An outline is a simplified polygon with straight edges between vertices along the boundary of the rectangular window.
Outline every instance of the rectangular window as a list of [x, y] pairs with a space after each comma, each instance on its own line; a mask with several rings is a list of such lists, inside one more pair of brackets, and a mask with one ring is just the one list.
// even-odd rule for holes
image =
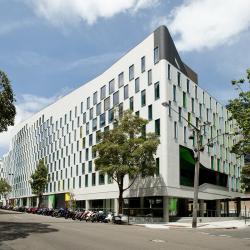
[[97, 103], [97, 93], [96, 91], [93, 95], [93, 105], [96, 105]]
[[155, 120], [155, 134], [158, 136], [160, 136], [160, 119], [156, 119], [158, 120]]
[[158, 82], [157, 81], [154, 85], [154, 94], [155, 100], [159, 99], [160, 97], [160, 83]]
[[198, 92], [197, 87], [196, 85], [195, 88], [195, 96], [196, 100], [198, 97], [198, 93], [196, 92]]
[[93, 118], [93, 109], [92, 107], [89, 111], [89, 120], [92, 120]]
[[92, 173], [92, 186], [95, 186], [96, 184], [96, 174], [94, 173]]
[[86, 123], [86, 135], [90, 134], [89, 133], [89, 123], [90, 122]]
[[118, 84], [119, 88], [123, 86], [124, 84], [124, 74], [122, 71], [118, 76]]
[[92, 146], [93, 144], [93, 137], [91, 133], [89, 136], [89, 146]]
[[184, 143], [187, 143], [187, 130], [185, 125], [184, 127], [184, 136], [183, 134], [184, 138]]
[[211, 169], [214, 170], [214, 156], [211, 156]]
[[141, 72], [142, 74], [145, 70], [145, 57], [144, 55], [141, 59]]
[[183, 108], [186, 108], [186, 94], [187, 93], [183, 92]]
[[133, 80], [134, 78], [134, 65], [131, 65], [129, 68], [129, 81]]
[[152, 83], [152, 70], [150, 70], [152, 69], [148, 70], [148, 85], [151, 85]]
[[179, 107], [179, 113], [178, 111], [179, 117], [179, 122], [182, 122], [182, 109], [183, 108]]
[[192, 113], [188, 112], [188, 120], [189, 126], [192, 121], [191, 122], [192, 118], [191, 120], [191, 114]]
[[119, 117], [121, 118], [123, 115], [123, 103], [120, 103], [118, 109]]
[[88, 97], [87, 100], [87, 109], [91, 108], [90, 107], [90, 97]]
[[88, 187], [88, 174], [86, 174], [85, 177], [85, 187]]
[[148, 108], [148, 118], [149, 122], [151, 119], [152, 121], [153, 115], [152, 105], [149, 105]]
[[132, 112], [134, 109], [134, 104], [133, 97], [130, 97], [129, 100], [129, 108]]
[[105, 125], [105, 113], [104, 113], [100, 115], [100, 127], [106, 126]]
[[86, 174], [85, 173], [85, 163], [82, 163], [82, 175]]
[[125, 87], [124, 85], [124, 100], [126, 100], [129, 96], [129, 88], [127, 84]]
[[158, 63], [159, 61], [159, 47], [155, 47], [154, 50], [154, 64]]
[[103, 100], [106, 96], [106, 86], [103, 86], [101, 89], [101, 100]]
[[169, 101], [169, 117], [171, 117], [172, 113], [172, 109], [171, 105], [172, 105], [171, 101]]
[[220, 159], [217, 159], [217, 171], [220, 172]]
[[110, 110], [110, 97], [109, 97], [105, 99], [104, 102], [104, 111], [108, 110], [109, 108]]
[[101, 113], [101, 103], [98, 103], [96, 106], [96, 116], [100, 115]]
[[169, 63], [168, 66], [168, 80], [171, 80], [171, 67]]
[[79, 176], [79, 188], [81, 188], [81, 176]]
[[86, 144], [86, 141], [85, 136], [82, 140], [82, 148], [85, 148]]
[[119, 91], [118, 91], [114, 93], [113, 96], [113, 106], [117, 105], [119, 102]]
[[89, 151], [88, 147], [85, 151], [85, 160], [88, 161], [89, 157]]
[[146, 90], [142, 90], [144, 91], [141, 91], [141, 105], [142, 107], [146, 105]]
[[101, 131], [100, 130], [96, 132], [96, 143], [99, 143], [101, 139]]
[[173, 85], [173, 101], [177, 102], [176, 101], [176, 85]]
[[199, 115], [201, 119], [202, 117], [202, 104], [200, 102], [199, 107]]
[[175, 120], [174, 125], [174, 137], [176, 140], [178, 136], [177, 129], [177, 123]]
[[190, 81], [191, 80], [187, 79], [187, 93], [190, 93]]
[[114, 83], [115, 85], [114, 79], [112, 79], [109, 83], [109, 94], [112, 94], [114, 92], [115, 88]]
[[114, 110], [112, 109], [111, 108], [108, 112], [108, 117], [109, 123], [113, 122], [114, 118]]
[[139, 77], [135, 79], [135, 93], [139, 92], [140, 88], [140, 82]]
[[86, 112], [84, 112], [83, 115], [83, 124], [87, 123], [86, 122]]
[[181, 76], [180, 72], [177, 72], [177, 79], [178, 87], [181, 87]]
[[104, 185], [105, 183], [105, 175], [103, 174], [99, 174], [99, 185]]
[[[81, 113], [83, 113], [83, 102], [81, 102]], [[70, 119], [71, 121], [71, 118]]]
[[191, 107], [192, 113], [196, 112], [194, 110], [194, 98], [192, 98], [191, 101]]
[[92, 161], [89, 161], [88, 164], [88, 173], [91, 173], [92, 171]]

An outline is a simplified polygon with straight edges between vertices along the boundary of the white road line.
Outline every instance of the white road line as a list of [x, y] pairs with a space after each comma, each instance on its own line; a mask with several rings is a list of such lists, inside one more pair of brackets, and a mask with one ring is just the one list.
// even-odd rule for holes
[[231, 238], [233, 236], [227, 235], [218, 235], [221, 237], [226, 237]]
[[244, 238], [242, 239], [249, 240], [250, 240], [250, 238]]

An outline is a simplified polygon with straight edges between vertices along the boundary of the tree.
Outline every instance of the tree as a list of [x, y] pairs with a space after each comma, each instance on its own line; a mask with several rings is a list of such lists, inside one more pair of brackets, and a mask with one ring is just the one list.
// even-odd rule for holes
[[14, 104], [15, 101], [13, 93], [10, 82], [7, 76], [4, 72], [0, 70], [0, 133], [4, 131], [7, 131], [8, 126], [13, 126], [14, 124], [14, 119], [16, 114], [16, 110]]
[[43, 160], [39, 160], [39, 162], [35, 171], [31, 176], [30, 185], [31, 185], [32, 193], [38, 196], [39, 200], [38, 206], [40, 209], [40, 207], [42, 203], [43, 194], [47, 185], [49, 181], [48, 174], [48, 170]]
[[[132, 186], [139, 175], [146, 176], [153, 175], [156, 170], [155, 158], [154, 157], [158, 146], [160, 142], [157, 136], [153, 133], [145, 133], [145, 128], [148, 121], [132, 114], [131, 111], [125, 111], [121, 119], [114, 120], [114, 127], [112, 130], [104, 132], [100, 134], [101, 142], [94, 147], [94, 151], [97, 152], [97, 157], [95, 161], [96, 169], [100, 171], [103, 174], [107, 173], [118, 185], [119, 193], [119, 213], [122, 213], [123, 201], [123, 193]], [[127, 174], [129, 177], [129, 185], [124, 188], [124, 179]]]
[[6, 197], [4, 198], [6, 199], [7, 194], [8, 194], [10, 193], [12, 189], [11, 187], [6, 180], [6, 179], [1, 178], [0, 181], [0, 196]]
[[[233, 152], [240, 156], [245, 156], [250, 155], [250, 93], [249, 89], [250, 77], [250, 68], [246, 72], [247, 74], [246, 79], [234, 80], [233, 79], [232, 83], [236, 88], [239, 92], [239, 96], [234, 99], [229, 101], [228, 108], [232, 114], [231, 118], [236, 120], [240, 130], [241, 138], [237, 143], [233, 145], [232, 152]], [[246, 165], [242, 168], [241, 177], [241, 187], [246, 191], [250, 191], [250, 164], [246, 162]]]

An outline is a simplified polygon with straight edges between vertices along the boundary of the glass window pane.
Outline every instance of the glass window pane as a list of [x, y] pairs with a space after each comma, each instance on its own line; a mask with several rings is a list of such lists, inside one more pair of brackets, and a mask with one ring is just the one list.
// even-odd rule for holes
[[118, 76], [118, 86], [120, 87], [124, 85], [124, 74], [122, 71]]
[[105, 99], [104, 102], [104, 109], [105, 111], [109, 109], [110, 109], [110, 97], [109, 97]]
[[106, 96], [106, 86], [103, 86], [101, 89], [101, 100], [103, 100]]
[[109, 83], [109, 94], [112, 94], [114, 92], [115, 88], [114, 83], [115, 85], [114, 79], [112, 79]]
[[140, 84], [139, 77], [135, 79], [135, 93], [139, 92], [140, 88]]
[[131, 65], [129, 68], [129, 81], [133, 80], [134, 78], [134, 65]]
[[113, 96], [113, 106], [117, 105], [119, 102], [119, 91], [118, 91], [114, 93]]
[[124, 100], [128, 98], [129, 94], [129, 89], [127, 84], [125, 87], [124, 85]]

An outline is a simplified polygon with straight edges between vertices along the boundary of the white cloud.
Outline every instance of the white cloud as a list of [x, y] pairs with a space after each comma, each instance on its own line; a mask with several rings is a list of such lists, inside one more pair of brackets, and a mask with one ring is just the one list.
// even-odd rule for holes
[[173, 9], [170, 15], [166, 17], [160, 17], [155, 19], [151, 25], [154, 26], [161, 24], [166, 24], [170, 30], [172, 34], [176, 35], [176, 45], [178, 49], [183, 51], [200, 50], [207, 48], [212, 48], [220, 45], [232, 43], [242, 31], [247, 31], [250, 25], [250, 1], [248, 0], [203, 0], [189, 0]]
[[[17, 113], [15, 119], [15, 126], [9, 127], [7, 132], [4, 132], [0, 133], [0, 152], [7, 152], [9, 148], [11, 139], [13, 134], [13, 132], [18, 124], [27, 119], [45, 107], [53, 103], [71, 90], [67, 89], [63, 89], [60, 93], [54, 96], [50, 97], [44, 97], [28, 94], [24, 94], [20, 96], [17, 100], [16, 109]], [[1, 155], [0, 153], [0, 157], [1, 159]]]
[[27, 3], [35, 10], [36, 14], [47, 19], [49, 21], [57, 25], [59, 25], [70, 22], [71, 23], [76, 23], [80, 21], [84, 21], [91, 25], [95, 23], [98, 18], [109, 18], [119, 13], [126, 12], [136, 12], [141, 9], [148, 8], [152, 6], [158, 2], [158, 0], [69, 0], [26, 0], [26, 4]]

